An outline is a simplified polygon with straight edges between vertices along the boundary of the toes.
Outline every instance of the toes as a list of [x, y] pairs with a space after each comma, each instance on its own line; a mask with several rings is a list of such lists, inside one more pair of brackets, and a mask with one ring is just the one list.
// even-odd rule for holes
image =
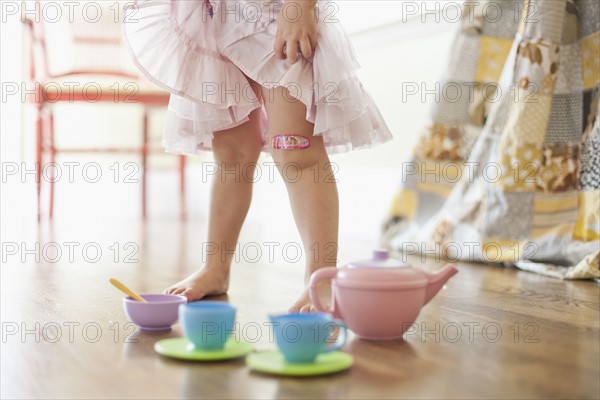
[[180, 293], [183, 296], [187, 297], [188, 301], [192, 301], [199, 300], [205, 296], [195, 296], [191, 289], [187, 289]]
[[165, 290], [166, 295], [167, 294], [174, 295], [178, 295], [186, 289], [184, 288], [173, 287]]
[[311, 308], [311, 306], [310, 304], [306, 304], [301, 307], [299, 312], [302, 313], [309, 313]]
[[172, 287], [170, 287], [164, 290], [165, 295], [166, 294], [174, 294], [174, 291], [178, 288]]
[[292, 305], [288, 310], [289, 313], [296, 313], [300, 312], [301, 307], [302, 306], [296, 303], [297, 304]]

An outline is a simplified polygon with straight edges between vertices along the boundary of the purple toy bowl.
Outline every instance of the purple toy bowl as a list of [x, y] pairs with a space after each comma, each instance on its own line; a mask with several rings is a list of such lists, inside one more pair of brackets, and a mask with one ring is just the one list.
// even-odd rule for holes
[[188, 303], [186, 296], [163, 294], [144, 294], [140, 296], [148, 302], [144, 303], [135, 300], [128, 296], [123, 298], [123, 302], [125, 313], [130, 321], [136, 324], [144, 331], [161, 331], [170, 330], [172, 325], [178, 320], [178, 308], [180, 304]]

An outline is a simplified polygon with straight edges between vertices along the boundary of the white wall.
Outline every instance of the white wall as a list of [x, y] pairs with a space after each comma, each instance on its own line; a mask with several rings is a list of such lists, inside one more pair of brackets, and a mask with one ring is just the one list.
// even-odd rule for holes
[[13, 83], [17, 84], [21, 82], [21, 45], [22, 25], [16, 17], [8, 18], [4, 21], [4, 13], [2, 13], [2, 22], [0, 25], [0, 78], [2, 85], [1, 91], [2, 97], [0, 104], [0, 113], [2, 117], [0, 120], [1, 135], [0, 135], [2, 158], [20, 156], [19, 150], [20, 146], [20, 135], [19, 130], [21, 123], [21, 101], [15, 96], [5, 97], [5, 90], [7, 86]]
[[[444, 71], [445, 62], [457, 24], [448, 22], [441, 18], [436, 22], [436, 16], [431, 15], [421, 18], [411, 13], [421, 11], [421, 2], [364, 0], [366, 1], [340, 1], [340, 20], [345, 24], [354, 44], [362, 69], [358, 72], [362, 81], [375, 100], [394, 136], [394, 141], [371, 150], [359, 151], [336, 157], [337, 162], [345, 166], [377, 167], [399, 167], [401, 163], [409, 158], [421, 130], [426, 122], [431, 104], [422, 101], [420, 94], [406, 97], [403, 101], [401, 94], [404, 83], [413, 83], [431, 88], [441, 77]], [[434, 10], [437, 2], [439, 10], [447, 1], [429, 2], [429, 9]], [[416, 4], [417, 10], [411, 9]]]

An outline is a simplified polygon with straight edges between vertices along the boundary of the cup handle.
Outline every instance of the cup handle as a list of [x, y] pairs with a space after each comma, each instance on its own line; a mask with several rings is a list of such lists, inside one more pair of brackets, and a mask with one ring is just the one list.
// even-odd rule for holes
[[347, 327], [345, 323], [338, 319], [336, 319], [332, 322], [340, 328], [340, 334], [337, 338], [335, 343], [329, 343], [324, 351], [327, 352], [338, 350], [342, 348], [345, 344], [347, 339]]

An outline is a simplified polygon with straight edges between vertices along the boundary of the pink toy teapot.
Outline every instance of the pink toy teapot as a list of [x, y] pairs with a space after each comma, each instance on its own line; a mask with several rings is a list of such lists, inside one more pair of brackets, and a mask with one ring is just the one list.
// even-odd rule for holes
[[[399, 339], [418, 317], [420, 311], [453, 275], [459, 271], [450, 263], [437, 272], [431, 273], [415, 268], [398, 260], [390, 258], [387, 250], [374, 250], [373, 259], [353, 262], [342, 268], [331, 267], [321, 268], [312, 274], [309, 284], [311, 300], [318, 311], [331, 313], [335, 317], [343, 320], [360, 338], [377, 340]], [[327, 310], [322, 306], [317, 289], [318, 283], [325, 279], [332, 279], [333, 309]]]

